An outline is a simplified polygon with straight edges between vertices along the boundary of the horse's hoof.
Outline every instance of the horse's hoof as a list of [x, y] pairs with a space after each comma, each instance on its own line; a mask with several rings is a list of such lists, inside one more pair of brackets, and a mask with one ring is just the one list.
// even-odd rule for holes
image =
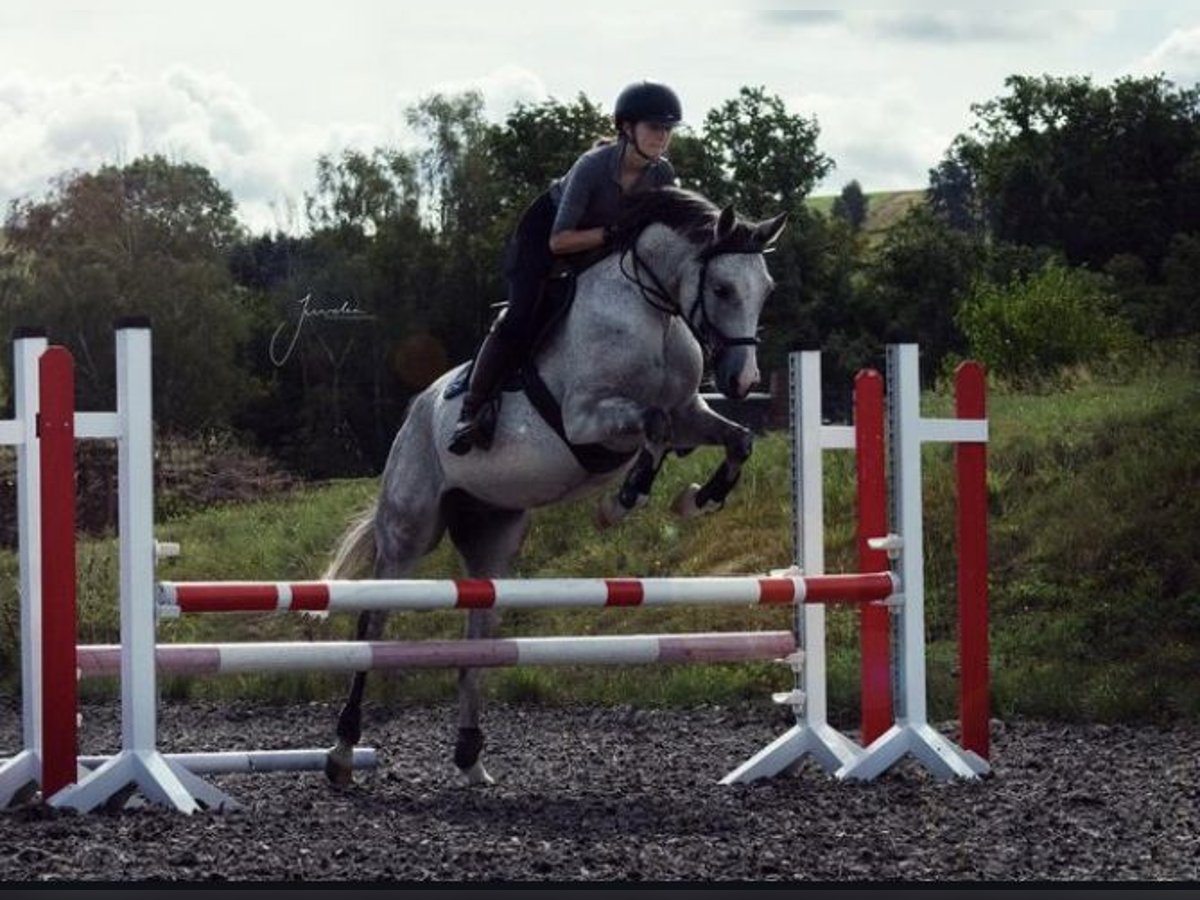
[[327, 752], [324, 770], [326, 776], [330, 783], [338, 787], [347, 787], [353, 782], [353, 750], [338, 744]]
[[603, 531], [620, 523], [629, 511], [614, 496], [606, 495], [598, 500], [594, 514], [594, 522], [597, 529]]
[[481, 760], [477, 760], [469, 769], [459, 769], [467, 784], [472, 786], [481, 785], [487, 786], [495, 783], [494, 779], [486, 770], [483, 765]]
[[698, 505], [696, 499], [700, 490], [700, 485], [692, 483], [678, 494], [672, 505], [672, 509], [676, 515], [684, 519], [692, 518], [702, 515], [710, 510]]

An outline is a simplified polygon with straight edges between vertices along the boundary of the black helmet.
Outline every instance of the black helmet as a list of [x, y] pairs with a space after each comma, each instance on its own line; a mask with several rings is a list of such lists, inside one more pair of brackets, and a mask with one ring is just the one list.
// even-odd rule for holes
[[641, 81], [628, 86], [618, 95], [614, 110], [614, 121], [618, 131], [625, 122], [635, 123], [642, 121], [671, 126], [678, 124], [682, 118], [682, 108], [680, 100], [674, 91], [664, 84], [650, 81]]

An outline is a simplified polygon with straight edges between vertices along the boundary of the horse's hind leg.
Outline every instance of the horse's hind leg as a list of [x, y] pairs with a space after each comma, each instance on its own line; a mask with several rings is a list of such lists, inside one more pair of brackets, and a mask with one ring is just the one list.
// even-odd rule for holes
[[[463, 559], [469, 577], [493, 578], [506, 576], [528, 530], [529, 517], [527, 512], [500, 509], [482, 504], [469, 498], [458, 497], [447, 517], [451, 538]], [[481, 728], [482, 696], [480, 686], [480, 668], [459, 669], [458, 684], [459, 713], [454, 762], [469, 783], [487, 784], [493, 781], [480, 759], [484, 741]], [[499, 624], [499, 613], [494, 608], [469, 611], [465, 631], [466, 639], [494, 638]]]
[[[437, 503], [437, 487], [426, 474], [422, 478], [386, 479], [374, 521], [373, 538], [376, 550], [373, 577], [377, 579], [400, 579], [408, 576], [420, 558], [437, 545], [445, 528]], [[338, 719], [336, 744], [327, 754], [325, 772], [331, 782], [343, 785], [351, 782], [353, 750], [362, 734], [362, 704], [367, 672], [359, 671], [354, 674], [350, 689]], [[381, 637], [388, 612], [379, 610], [359, 613], [356, 635], [358, 640], [377, 640]], [[404, 490], [389, 490], [389, 486], [405, 484]]]
[[[326, 755], [325, 774], [333, 784], [348, 785], [352, 779], [353, 765], [353, 750], [361, 738], [362, 702], [367, 672], [359, 671], [354, 673], [348, 695], [339, 714], [336, 731], [337, 743]], [[356, 629], [356, 641], [379, 640], [387, 617], [386, 611], [364, 611], [359, 614]]]

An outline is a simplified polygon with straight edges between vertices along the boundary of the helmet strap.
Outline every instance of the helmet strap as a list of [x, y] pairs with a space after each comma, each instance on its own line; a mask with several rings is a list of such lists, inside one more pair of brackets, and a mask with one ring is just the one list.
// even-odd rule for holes
[[636, 134], [636, 121], [631, 126], [631, 135], [626, 135], [622, 130], [622, 135], [625, 139], [625, 141], [640, 157], [649, 162], [653, 162], [655, 158], [646, 154], [639, 146]]

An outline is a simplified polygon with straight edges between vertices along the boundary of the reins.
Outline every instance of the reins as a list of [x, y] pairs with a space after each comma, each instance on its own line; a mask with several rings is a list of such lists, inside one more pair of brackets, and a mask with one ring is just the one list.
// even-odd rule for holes
[[[622, 275], [637, 286], [644, 301], [659, 312], [678, 317], [687, 327], [707, 355], [712, 356], [728, 347], [757, 345], [761, 342], [757, 336], [729, 337], [712, 320], [708, 312], [704, 291], [706, 285], [709, 261], [718, 254], [710, 253], [712, 245], [699, 255], [701, 265], [696, 298], [690, 311], [686, 315], [682, 304], [669, 293], [656, 273], [645, 261], [637, 249], [637, 239], [640, 235], [640, 230], [620, 253], [619, 268]], [[633, 272], [626, 268], [626, 256], [633, 258]], [[653, 284], [647, 284], [640, 276], [643, 271], [649, 275]], [[743, 250], [730, 252], [752, 253], [761, 251]], [[694, 321], [698, 315], [699, 322]]]

